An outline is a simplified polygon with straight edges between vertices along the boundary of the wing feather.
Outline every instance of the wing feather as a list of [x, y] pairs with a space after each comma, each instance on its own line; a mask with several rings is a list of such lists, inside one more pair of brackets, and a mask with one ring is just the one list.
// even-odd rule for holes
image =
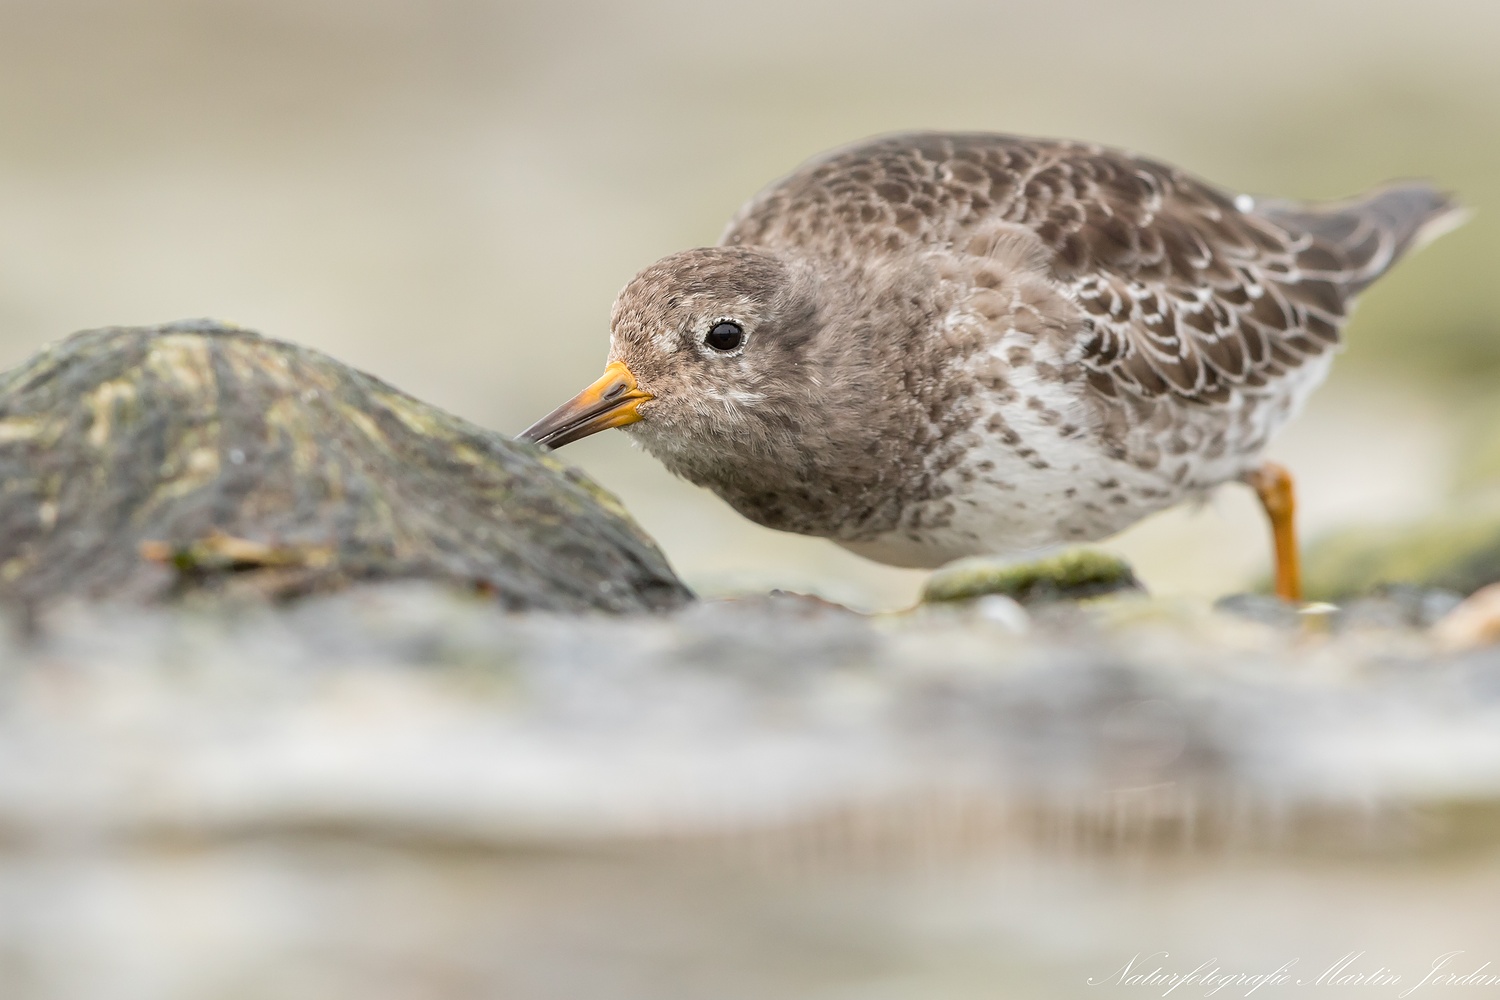
[[1239, 199], [1165, 164], [1101, 146], [977, 133], [914, 133], [877, 139], [829, 154], [768, 188], [741, 211], [724, 236], [727, 243], [813, 245], [827, 253], [856, 255], [872, 248], [893, 254], [938, 245], [964, 253], [996, 222], [1024, 226], [1049, 250], [1052, 276], [1080, 311], [1082, 360], [1098, 390], [1156, 396], [1171, 393], [1188, 400], [1221, 402], [1235, 389], [1259, 389], [1336, 345], [1353, 297], [1453, 208], [1452, 201], [1420, 183], [1396, 187], [1350, 202], [1324, 206]]

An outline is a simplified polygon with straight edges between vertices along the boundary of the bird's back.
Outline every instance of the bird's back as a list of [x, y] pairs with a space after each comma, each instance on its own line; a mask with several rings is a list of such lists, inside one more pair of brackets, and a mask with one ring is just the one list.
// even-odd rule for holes
[[742, 210], [725, 233], [725, 244], [766, 246], [829, 260], [858, 260], [943, 249], [959, 255], [984, 253], [974, 239], [998, 225], [1022, 229], [1046, 249], [1053, 277], [1082, 309], [1078, 329], [1083, 363], [1096, 390], [1107, 396], [1174, 397], [1197, 403], [1225, 402], [1235, 390], [1260, 390], [1336, 346], [1353, 297], [1416, 245], [1454, 224], [1459, 214], [1449, 197], [1421, 181], [1395, 185], [1343, 203], [1309, 204], [1235, 196], [1160, 162], [1097, 145], [981, 133], [910, 133], [877, 138], [822, 156], [765, 189]]

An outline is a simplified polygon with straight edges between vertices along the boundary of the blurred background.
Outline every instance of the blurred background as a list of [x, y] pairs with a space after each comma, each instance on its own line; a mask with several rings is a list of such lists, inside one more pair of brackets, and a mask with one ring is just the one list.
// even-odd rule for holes
[[[877, 624], [732, 617], [735, 604], [702, 605], [688, 623], [503, 621], [418, 596], [224, 626], [154, 612], [79, 621], [41, 652], [0, 634], [0, 995], [51, 1000], [222, 998], [896, 998], [1088, 997], [1134, 953], [1169, 949], [1177, 972], [1216, 956], [1232, 971], [1267, 972], [1287, 958], [1314, 976], [1349, 952], [1417, 977], [1437, 955], [1470, 948], [1461, 972], [1494, 958], [1500, 827], [1500, 659], [1429, 664], [1411, 633], [1358, 636], [1329, 653], [1218, 615], [1205, 645], [1134, 631], [1101, 652], [1021, 643], [996, 625]], [[1402, 265], [1364, 298], [1330, 382], [1274, 448], [1300, 477], [1306, 533], [1439, 516], [1500, 485], [1500, 58], [1500, 4], [1490, 0], [923, 0], [633, 0], [0, 0], [0, 366], [79, 329], [210, 315], [321, 349], [487, 427], [515, 433], [599, 375], [615, 291], [660, 255], [713, 242], [740, 203], [811, 155], [874, 133], [906, 129], [986, 129], [1097, 140], [1152, 154], [1237, 192], [1340, 198], [1394, 177], [1432, 176], [1476, 210], [1473, 222]], [[909, 603], [924, 576], [866, 563], [823, 541], [760, 530], [610, 433], [561, 452], [620, 496], [690, 583], [708, 595], [782, 586], [876, 609]], [[956, 853], [990, 836], [983, 817], [899, 799], [892, 839], [917, 846], [888, 865], [859, 797], [939, 778], [985, 786], [1002, 764], [1045, 787], [1099, 759], [1110, 793], [1078, 808], [1123, 846], [1099, 856], [1065, 823], [1005, 841], [972, 866], [921, 846], [951, 826]], [[1166, 512], [1113, 541], [1156, 592], [1205, 598], [1242, 588], [1267, 570], [1267, 532], [1251, 496], [1229, 487], [1202, 510]], [[1153, 853], [1158, 830], [1151, 754], [1197, 767], [1228, 803], [1224, 849]], [[743, 870], [668, 844], [644, 863], [589, 844], [608, 819], [650, 830], [655, 808], [689, 823], [769, 818], [772, 842], [745, 837]], [[1250, 806], [1264, 807], [1273, 846], [1285, 816], [1269, 788], [1353, 811], [1315, 850], [1259, 851]], [[820, 797], [857, 807], [780, 842], [774, 823]], [[573, 825], [507, 841], [531, 810]], [[1435, 825], [1463, 848], [1417, 856]], [[1188, 840], [1211, 826], [1186, 796]], [[1448, 812], [1407, 813], [1404, 795]]]
[[[996, 130], [1101, 140], [1174, 162], [1232, 190], [1311, 198], [1345, 196], [1392, 177], [1429, 176], [1462, 193], [1475, 221], [1402, 266], [1365, 297], [1332, 380], [1275, 449], [1300, 474], [1309, 535], [1336, 525], [1420, 516], [1445, 504], [1494, 421], [1487, 390], [1500, 368], [1500, 306], [1491, 272], [1500, 250], [1500, 5], [1479, 0], [1263, 0], [1259, 3], [960, 0], [884, 2], [642, 0], [624, 5], [520, 0], [0, 0], [0, 364], [15, 364], [43, 343], [83, 328], [211, 315], [322, 349], [486, 426], [514, 433], [597, 376], [606, 351], [608, 310], [617, 288], [659, 255], [715, 241], [727, 218], [757, 189], [817, 152], [873, 133], [911, 128]], [[869, 608], [909, 602], [922, 575], [871, 565], [819, 540], [780, 535], [750, 525], [711, 495], [674, 480], [618, 433], [572, 445], [563, 453], [623, 499], [691, 584], [708, 593], [774, 586], [810, 590]], [[1200, 512], [1168, 512], [1116, 540], [1157, 592], [1212, 595], [1240, 587], [1266, 568], [1265, 529], [1249, 496], [1230, 488]]]

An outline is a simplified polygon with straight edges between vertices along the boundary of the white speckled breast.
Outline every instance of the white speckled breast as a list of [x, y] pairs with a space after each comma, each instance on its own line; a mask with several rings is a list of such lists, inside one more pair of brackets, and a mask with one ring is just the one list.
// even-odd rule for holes
[[[838, 543], [864, 557], [896, 566], [932, 568], [969, 555], [1017, 556], [1067, 544], [1096, 541], [1120, 532], [1144, 517], [1206, 493], [1257, 466], [1271, 436], [1298, 413], [1312, 391], [1325, 379], [1333, 357], [1328, 354], [1297, 370], [1266, 392], [1236, 394], [1228, 403], [1209, 408], [1169, 399], [1157, 401], [1147, 419], [1131, 426], [1120, 442], [1109, 433], [1121, 415], [1055, 382], [1037, 381], [1023, 402], [988, 402], [970, 434], [974, 440], [965, 462], [941, 478], [942, 497], [907, 508], [900, 527], [870, 539]], [[1034, 399], [1044, 400], [1048, 408], [1079, 418], [1074, 430], [1039, 418]], [[1010, 434], [988, 428], [994, 422]]]

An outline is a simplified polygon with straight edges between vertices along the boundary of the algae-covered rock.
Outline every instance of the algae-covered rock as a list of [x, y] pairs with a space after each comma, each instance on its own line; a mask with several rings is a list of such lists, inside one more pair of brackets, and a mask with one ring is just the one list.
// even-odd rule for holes
[[958, 560], [935, 572], [924, 587], [922, 600], [929, 603], [972, 599], [992, 594], [1008, 596], [1022, 603], [1041, 603], [1049, 601], [1083, 599], [1121, 591], [1141, 589], [1130, 566], [1117, 556], [1096, 550], [1072, 549], [1047, 558], [1023, 561], [978, 557]]
[[1342, 600], [1352, 595], [1365, 594], [1384, 584], [1407, 584], [1468, 594], [1500, 579], [1500, 510], [1485, 506], [1461, 509], [1424, 523], [1347, 529], [1318, 539], [1307, 551], [1304, 562], [1305, 592], [1313, 600]]
[[516, 609], [636, 611], [676, 607], [691, 597], [657, 549], [611, 495], [534, 447], [465, 422], [315, 351], [205, 320], [150, 328], [112, 328], [76, 334], [0, 377], [0, 596], [32, 605], [65, 596], [138, 600], [226, 585], [282, 598], [368, 579], [425, 578], [472, 588]]

